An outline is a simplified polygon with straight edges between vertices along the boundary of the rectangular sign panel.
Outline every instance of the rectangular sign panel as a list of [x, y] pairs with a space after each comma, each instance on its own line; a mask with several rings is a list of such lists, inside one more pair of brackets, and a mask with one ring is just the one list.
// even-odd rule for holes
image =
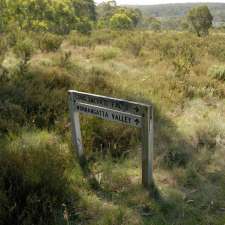
[[71, 91], [73, 90], [69, 91], [72, 95], [75, 103], [78, 102], [84, 103], [87, 104], [94, 105], [119, 111], [127, 112], [133, 114], [141, 116], [144, 116], [144, 111], [149, 105], [144, 104], [135, 102], [118, 99], [113, 98], [109, 97], [102, 96], [86, 93], [75, 91]]
[[140, 128], [142, 127], [142, 118], [139, 116], [114, 110], [112, 110], [101, 107], [91, 105], [77, 102], [75, 105], [74, 110], [79, 112], [82, 113], [87, 114], [98, 117], [99, 118], [124, 124]]

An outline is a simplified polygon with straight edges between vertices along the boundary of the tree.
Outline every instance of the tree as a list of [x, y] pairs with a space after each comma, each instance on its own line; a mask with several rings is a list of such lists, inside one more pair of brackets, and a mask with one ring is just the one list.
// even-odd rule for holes
[[189, 29], [189, 25], [187, 20], [186, 19], [182, 19], [184, 20], [181, 20], [180, 26], [182, 31], [187, 31]]
[[156, 32], [161, 30], [161, 22], [158, 20], [156, 20], [152, 22], [151, 25], [151, 29]]
[[96, 8], [93, 0], [70, 0], [71, 4], [72, 3], [76, 16], [81, 17], [79, 18], [85, 17], [92, 21], [96, 21], [97, 16], [96, 12]]
[[108, 2], [103, 2], [97, 6], [96, 11], [97, 9], [97, 16], [99, 20], [109, 21], [110, 18], [114, 15], [116, 10], [117, 10], [118, 6], [117, 6], [115, 1], [106, 1]]
[[134, 27], [135, 27], [140, 23], [142, 18], [142, 14], [140, 10], [138, 9], [133, 9], [124, 7], [120, 7], [116, 10], [116, 14], [124, 14], [128, 16], [132, 21]]
[[142, 14], [140, 10], [138, 9], [134, 9], [126, 7], [118, 6], [116, 5], [116, 1], [111, 0], [111, 1], [104, 2], [98, 5], [97, 8], [98, 22], [97, 27], [100, 28], [106, 28], [110, 26], [110, 19], [116, 14], [121, 14], [125, 15], [130, 18], [133, 24], [131, 25], [134, 27], [136, 27], [141, 23], [142, 19]]
[[212, 27], [213, 16], [212, 16], [208, 7], [206, 6], [201, 6], [193, 8], [188, 12], [187, 19], [191, 27], [196, 33], [199, 36], [203, 36], [208, 35], [208, 31], [210, 27]]
[[148, 24], [149, 24], [149, 28], [154, 31], [160, 31], [161, 29], [161, 22], [157, 19], [153, 17], [149, 17], [147, 20]]
[[72, 30], [77, 30], [86, 33], [90, 31], [92, 24], [96, 19], [95, 5], [93, 0], [16, 0], [12, 1], [8, 0], [0, 0], [0, 32], [4, 31], [9, 24], [14, 24], [18, 27], [23, 30], [46, 31], [62, 34], [68, 34]]
[[117, 29], [121, 30], [124, 29], [128, 29], [132, 28], [133, 24], [132, 19], [125, 14], [121, 13], [117, 13], [113, 15], [110, 20], [110, 27], [113, 29]]

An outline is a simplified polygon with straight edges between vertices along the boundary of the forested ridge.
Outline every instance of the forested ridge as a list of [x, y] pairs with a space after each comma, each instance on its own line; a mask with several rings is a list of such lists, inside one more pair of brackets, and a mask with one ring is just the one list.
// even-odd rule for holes
[[172, 4], [152, 5], [140, 5], [128, 6], [128, 7], [140, 9], [145, 16], [150, 16], [164, 18], [178, 17], [182, 17], [185, 16], [188, 11], [192, 8], [201, 5], [207, 5], [209, 8], [211, 12], [214, 17], [215, 22], [224, 22], [225, 20], [225, 4], [223, 3], [182, 3], [180, 4]]

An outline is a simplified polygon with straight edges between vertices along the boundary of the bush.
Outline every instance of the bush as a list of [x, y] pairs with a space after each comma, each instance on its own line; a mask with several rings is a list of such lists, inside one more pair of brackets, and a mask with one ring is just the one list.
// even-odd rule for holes
[[4, 134], [11, 132], [15, 132], [19, 131], [20, 128], [23, 124], [24, 126], [26, 115], [25, 117], [25, 113], [23, 110], [21, 106], [13, 104], [8, 102], [4, 102], [4, 103], [0, 101], [0, 112], [1, 110], [0, 119], [0, 137]]
[[17, 56], [21, 59], [22, 66], [25, 66], [31, 58], [32, 54], [33, 55], [35, 48], [33, 41], [29, 38], [25, 38], [27, 39], [20, 41], [19, 39], [17, 42], [14, 48], [14, 51]]
[[[68, 100], [67, 91], [72, 88], [74, 81], [70, 75], [66, 71], [61, 68], [57, 67], [44, 67], [38, 66], [36, 67], [30, 68], [23, 73], [23, 76], [16, 76], [11, 78], [12, 80], [5, 83], [1, 86], [0, 93], [1, 97], [11, 103], [20, 106], [25, 113], [27, 123], [31, 125], [35, 125], [38, 127], [46, 127], [50, 128], [58, 122], [62, 121], [66, 112], [68, 112]], [[16, 116], [12, 118], [16, 118]]]
[[190, 156], [185, 150], [187, 149], [182, 149], [181, 147], [182, 145], [177, 143], [173, 143], [175, 144], [170, 145], [167, 151], [164, 155], [164, 159], [163, 161], [164, 165], [170, 167], [179, 166], [184, 167], [186, 165], [190, 158]]
[[50, 127], [55, 125], [56, 121], [60, 121], [63, 119], [63, 115], [68, 111], [67, 92], [71, 87], [73, 83], [72, 77], [68, 75], [65, 71], [58, 68], [51, 67], [43, 70], [39, 68], [34, 68], [26, 74], [23, 78], [17, 85], [22, 90], [19, 102], [24, 108], [27, 113], [30, 122], [32, 121], [36, 126], [41, 127]]
[[[193, 46], [192, 48], [190, 41], [189, 43], [181, 41], [179, 45], [177, 46], [176, 53], [174, 54], [178, 54], [178, 58], [179, 56], [183, 62], [182, 61], [181, 66], [182, 67], [181, 72], [183, 72], [185, 74], [189, 73], [191, 68], [196, 62], [196, 51], [195, 53]], [[180, 66], [178, 63], [179, 67], [177, 68], [178, 72], [180, 72]]]
[[[221, 113], [224, 109], [223, 104], [219, 103], [217, 106], [211, 105], [207, 105], [203, 100], [197, 99], [188, 103], [184, 108], [184, 114], [178, 118], [178, 125], [182, 131], [186, 139], [192, 145], [192, 149], [198, 149], [202, 150], [204, 148], [207, 152], [207, 156], [213, 153], [212, 149], [215, 149], [215, 147], [220, 145], [220, 140], [224, 139], [225, 132], [225, 128], [224, 124], [225, 124], [224, 118]], [[192, 122], [187, 118], [187, 114], [190, 117]]]
[[83, 20], [80, 20], [76, 26], [78, 31], [83, 34], [90, 34], [92, 29], [92, 22], [91, 24], [90, 20], [86, 19], [81, 19]]
[[6, 52], [8, 48], [7, 39], [5, 37], [1, 37], [0, 42], [0, 56]]
[[94, 31], [92, 32], [91, 37], [92, 43], [94, 43], [100, 45], [110, 45], [114, 39], [120, 36], [120, 32], [108, 29], [103, 29], [105, 30], [100, 30]]
[[102, 60], [109, 60], [115, 58], [119, 53], [119, 49], [112, 47], [106, 47], [100, 46], [102, 47], [97, 47], [95, 48], [95, 52], [96, 56]]
[[140, 55], [141, 51], [145, 44], [145, 37], [141, 34], [136, 35], [135, 33], [130, 33], [130, 37], [128, 39], [126, 34], [125, 36], [124, 34], [119, 38], [115, 41], [114, 45], [119, 47], [120, 48], [128, 51], [136, 57]]
[[208, 71], [208, 75], [218, 80], [225, 81], [225, 66], [221, 65], [217, 65], [210, 67]]
[[75, 31], [74, 31], [70, 33], [69, 38], [70, 42], [75, 46], [90, 47], [92, 44], [90, 38], [90, 36], [84, 35], [79, 33]]
[[61, 52], [60, 58], [59, 61], [59, 66], [63, 68], [66, 68], [70, 67], [71, 63], [71, 57], [72, 53], [71, 51], [67, 51], [65, 52]]
[[187, 167], [185, 171], [185, 173], [182, 179], [182, 182], [185, 187], [194, 187], [198, 186], [201, 181], [201, 178], [199, 173], [199, 169], [200, 165], [198, 165], [198, 167], [192, 163], [190, 163]]
[[8, 45], [11, 47], [13, 47], [19, 42], [24, 40], [29, 37], [29, 34], [26, 32], [22, 30], [18, 27], [19, 26], [18, 25], [14, 24], [14, 23], [10, 25], [7, 30], [6, 36]]
[[89, 91], [91, 93], [102, 94], [104, 95], [112, 93], [112, 87], [110, 83], [110, 78], [111, 80], [112, 75], [109, 71], [101, 68], [101, 67], [94, 66], [87, 72], [91, 75], [87, 77], [87, 80], [85, 84], [86, 85], [85, 89]]
[[39, 224], [37, 225], [56, 224], [63, 224], [63, 206], [64, 204], [69, 212], [74, 213], [74, 203], [78, 196], [71, 193], [69, 182], [65, 175], [65, 168], [70, 168], [70, 155], [68, 151], [68, 147], [64, 144], [55, 136], [44, 131], [40, 132], [29, 132], [22, 133], [22, 136], [9, 141], [7, 145], [1, 150], [0, 165], [0, 198], [1, 202], [0, 209], [0, 224], [9, 225], [13, 224], [18, 225]]
[[20, 75], [24, 74], [27, 69], [28, 65], [28, 63], [30, 60], [35, 50], [34, 42], [30, 38], [26, 38], [23, 40], [17, 40], [17, 42], [14, 48], [14, 52], [19, 59], [20, 60], [19, 65], [19, 69]]
[[124, 29], [128, 29], [132, 28], [133, 24], [133, 23], [130, 17], [129, 17], [125, 14], [121, 13], [117, 13], [111, 17], [110, 22], [110, 27], [113, 29], [123, 30]]
[[214, 56], [222, 62], [224, 62], [225, 58], [225, 39], [224, 35], [212, 35], [208, 37], [207, 36], [206, 43], [207, 49], [210, 55]]
[[61, 36], [54, 34], [48, 33], [46, 33], [42, 35], [39, 40], [39, 46], [42, 51], [46, 51], [48, 52], [53, 51], [57, 51], [60, 47], [63, 41], [63, 38]]
[[115, 124], [95, 118], [89, 119], [85, 118], [82, 120], [83, 128], [83, 134], [85, 146], [87, 153], [96, 152], [101, 152], [104, 156], [109, 154], [114, 158], [118, 158], [127, 156], [127, 154], [135, 147], [138, 142], [138, 131], [132, 128], [118, 124]]

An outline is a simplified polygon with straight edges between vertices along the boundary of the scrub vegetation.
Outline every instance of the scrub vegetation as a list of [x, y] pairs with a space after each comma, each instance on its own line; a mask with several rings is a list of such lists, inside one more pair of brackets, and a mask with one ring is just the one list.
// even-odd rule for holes
[[[139, 28], [139, 11], [118, 7], [111, 2], [108, 14], [104, 15], [100, 5], [96, 8], [91, 0], [44, 1], [14, 1], [10, 3], [2, 0], [0, 10], [1, 19], [0, 54], [0, 225], [73, 225], [77, 224], [104, 225], [189, 225], [197, 224], [212, 225], [224, 225], [225, 221], [225, 79], [225, 34], [223, 30], [209, 29], [204, 36], [199, 36], [187, 30], [180, 32]], [[121, 125], [86, 116], [81, 116], [82, 134], [87, 162], [80, 165], [72, 145], [70, 123], [68, 109], [68, 89], [72, 89], [152, 104], [155, 110], [154, 165], [155, 188], [149, 192], [141, 186], [141, 146], [139, 129]]]

